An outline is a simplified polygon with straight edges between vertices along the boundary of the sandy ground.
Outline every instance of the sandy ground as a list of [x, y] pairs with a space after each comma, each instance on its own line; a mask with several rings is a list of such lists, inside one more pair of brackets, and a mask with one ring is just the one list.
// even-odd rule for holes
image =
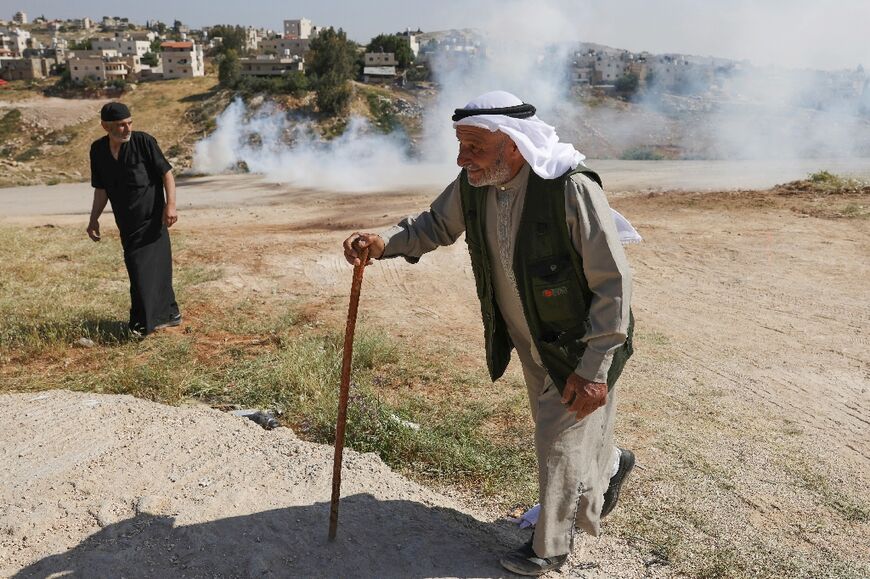
[[[43, 576], [71, 570], [77, 576], [399, 576], [403, 577], [502, 576], [494, 556], [525, 537], [495, 514], [479, 512], [460, 499], [442, 496], [391, 473], [376, 457], [348, 454], [339, 542], [325, 542], [332, 449], [301, 442], [285, 429], [267, 433], [240, 419], [199, 407], [171, 408], [128, 398], [55, 392], [2, 395], [0, 503], [0, 575]], [[870, 347], [867, 332], [870, 327], [870, 228], [864, 219], [824, 221], [782, 207], [760, 207], [729, 198], [718, 202], [676, 192], [664, 195], [618, 193], [610, 200], [638, 227], [646, 242], [627, 249], [635, 274], [635, 309], [639, 327], [657, 347], [640, 348], [624, 380], [625, 419], [632, 419], [631, 392], [648, 384], [661, 384], [659, 411], [667, 414], [671, 388], [703, 387], [716, 392], [716, 419], [735, 431], [777, 438], [786, 426], [806, 453], [821, 457], [832, 476], [866, 490], [870, 480]], [[424, 206], [437, 190], [385, 195], [320, 193], [264, 184], [253, 176], [189, 180], [178, 190], [181, 203], [205, 195], [182, 212], [178, 226], [214, 242], [209, 252], [185, 257], [220, 263], [226, 275], [218, 284], [232, 292], [258, 292], [316, 301], [338, 320], [344, 315], [350, 272], [339, 252], [340, 241], [353, 229], [377, 230]], [[415, 267], [398, 260], [380, 262], [366, 272], [361, 323], [384, 328], [411, 343], [420, 339], [453, 353], [457, 364], [481, 365], [479, 312], [464, 243], [428, 255]], [[649, 566], [636, 547], [608, 538], [579, 541], [563, 577], [644, 577], [668, 575], [667, 567]], [[84, 223], [88, 196], [82, 186], [58, 186], [23, 195], [0, 189], [0, 203], [20, 208], [16, 223]], [[757, 488], [767, 458], [756, 452], [745, 458], [748, 482], [740, 492], [764, 527], [803, 513], [779, 504], [781, 488]], [[75, 215], [37, 215], [43, 206], [22, 201], [46, 196], [83, 195], [86, 207]], [[653, 433], [648, 439], [629, 441], [643, 464], [654, 466], [666, 439]], [[719, 453], [738, 453], [748, 441], [728, 440]], [[845, 532], [830, 539], [833, 550], [855, 539]], [[641, 173], [612, 179], [644, 179]], [[662, 178], [656, 188], [675, 184]]]
[[23, 120], [32, 127], [49, 130], [56, 130], [71, 125], [75, 125], [98, 117], [100, 108], [104, 101], [100, 100], [84, 99], [79, 100], [50, 97], [41, 97], [24, 100], [6, 101], [0, 100], [0, 115], [11, 109], [17, 109], [21, 111]]

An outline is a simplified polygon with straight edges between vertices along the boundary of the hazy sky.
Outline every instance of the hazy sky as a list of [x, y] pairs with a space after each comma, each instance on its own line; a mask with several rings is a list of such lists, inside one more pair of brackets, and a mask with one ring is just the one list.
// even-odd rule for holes
[[[428, 2], [405, 0], [372, 0], [362, 1], [320, 0], [316, 2], [251, 0], [228, 2], [224, 0], [152, 0], [132, 3], [102, 0], [0, 0], [0, 18], [9, 19], [16, 10], [24, 10], [31, 19], [42, 14], [49, 18], [125, 16], [139, 22], [154, 18], [170, 23], [176, 18], [193, 27], [215, 24], [244, 24], [281, 30], [283, 19], [307, 17], [317, 25], [343, 27], [353, 39], [364, 43], [377, 33], [419, 28], [425, 31], [478, 26], [482, 22], [493, 22], [493, 16], [509, 11], [528, 19], [536, 30], [559, 30], [560, 40], [584, 40], [636, 51], [669, 52], [747, 59], [758, 65], [775, 64], [799, 68], [855, 68], [859, 63], [870, 69], [870, 0], [501, 0], [432, 0]], [[495, 29], [495, 33], [511, 35], [512, 29]]]

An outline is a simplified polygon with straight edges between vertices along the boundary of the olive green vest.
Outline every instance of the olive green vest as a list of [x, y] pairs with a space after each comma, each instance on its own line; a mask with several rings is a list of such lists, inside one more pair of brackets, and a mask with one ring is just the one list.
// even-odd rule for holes
[[[589, 326], [588, 311], [592, 296], [583, 271], [582, 259], [572, 245], [565, 214], [565, 188], [567, 179], [575, 173], [583, 173], [601, 185], [600, 177], [592, 171], [584, 169], [569, 172], [558, 178], [547, 181], [530, 171], [524, 206], [515, 244], [513, 267], [520, 299], [532, 338], [548, 373], [561, 393], [568, 377], [578, 366], [586, 347], [583, 338]], [[493, 382], [502, 376], [509, 362], [513, 345], [495, 299], [490, 261], [485, 235], [487, 187], [470, 186], [464, 169], [460, 176], [460, 189], [468, 246], [485, 328], [487, 363]], [[631, 313], [626, 342], [616, 350], [607, 378], [608, 387], [612, 388], [633, 351], [632, 341], [634, 321]]]

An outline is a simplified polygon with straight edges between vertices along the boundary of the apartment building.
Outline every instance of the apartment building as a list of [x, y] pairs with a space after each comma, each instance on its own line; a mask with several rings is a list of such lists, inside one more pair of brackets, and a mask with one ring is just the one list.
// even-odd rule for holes
[[136, 55], [140, 57], [151, 51], [151, 43], [146, 40], [135, 40], [131, 38], [104, 38], [100, 39], [93, 39], [91, 42], [92, 48], [96, 50], [115, 50], [122, 55]]
[[302, 58], [298, 57], [291, 57], [279, 58], [272, 55], [260, 55], [255, 57], [245, 58], [240, 59], [241, 72], [242, 76], [261, 77], [282, 76], [290, 72], [297, 71], [302, 71], [304, 67], [304, 62]]
[[161, 44], [162, 51], [163, 74], [165, 79], [180, 78], [187, 78], [204, 76], [203, 50], [201, 45], [197, 45], [191, 41], [182, 42], [165, 42]]

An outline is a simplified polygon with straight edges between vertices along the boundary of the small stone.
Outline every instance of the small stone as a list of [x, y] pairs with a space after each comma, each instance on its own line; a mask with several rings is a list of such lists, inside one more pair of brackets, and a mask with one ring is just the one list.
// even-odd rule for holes
[[86, 348], [91, 348], [95, 347], [95, 344], [91, 339], [83, 337], [81, 338], [80, 338], [76, 341], [76, 345]]
[[144, 514], [158, 515], [165, 514], [168, 504], [168, 502], [166, 498], [160, 496], [150, 495], [140, 496], [136, 501], [135, 510], [137, 515]]

